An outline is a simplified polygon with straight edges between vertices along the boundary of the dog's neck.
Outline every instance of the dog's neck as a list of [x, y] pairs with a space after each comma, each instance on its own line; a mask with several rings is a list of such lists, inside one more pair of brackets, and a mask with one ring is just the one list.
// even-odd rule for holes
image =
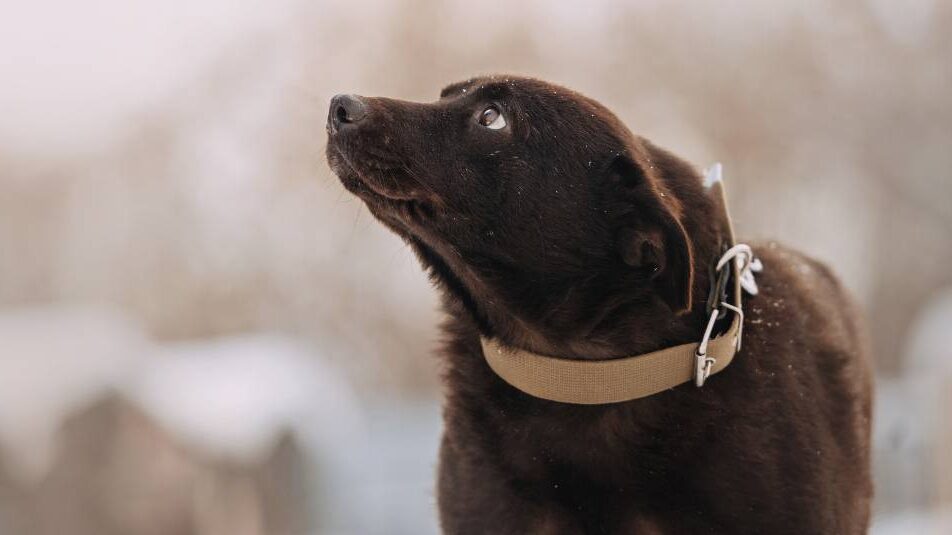
[[485, 308], [491, 327], [483, 336], [498, 338], [511, 347], [554, 357], [571, 359], [602, 360], [650, 352], [666, 346], [675, 345], [695, 340], [706, 319], [706, 300], [710, 286], [709, 268], [715, 259], [716, 246], [711, 246], [709, 254], [700, 254], [695, 261], [695, 285], [691, 310], [677, 315], [658, 299], [647, 303], [627, 300], [622, 296], [614, 296], [610, 303], [605, 303], [599, 317], [571, 332], [532, 323], [515, 315], [503, 306]]
[[[571, 359], [602, 360], [652, 351], [668, 346], [696, 340], [707, 319], [706, 302], [711, 283], [711, 269], [719, 254], [725, 237], [726, 214], [701, 185], [700, 177], [692, 176], [687, 180], [698, 187], [682, 200], [686, 211], [696, 215], [684, 223], [693, 248], [694, 278], [691, 309], [678, 315], [659, 299], [644, 299], [644, 295], [626, 295], [622, 291], [608, 296], [605, 301], [589, 308], [598, 312], [580, 318], [569, 328], [547, 323], [548, 316], [537, 319], [523, 317], [504, 301], [493, 294], [493, 290], [463, 262], [450, 267], [453, 271], [465, 273], [465, 284], [474, 303], [466, 307], [469, 313], [475, 315], [483, 336], [497, 338], [508, 346], [548, 356]], [[551, 306], [557, 309], [569, 301], [568, 297], [579, 292], [578, 288], [569, 284], [553, 297]], [[457, 290], [443, 285], [450, 298], [459, 298]]]

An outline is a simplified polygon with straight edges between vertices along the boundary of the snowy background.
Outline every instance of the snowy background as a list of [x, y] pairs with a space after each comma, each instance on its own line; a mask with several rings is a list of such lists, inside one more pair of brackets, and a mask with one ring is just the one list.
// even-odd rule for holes
[[423, 534], [436, 532], [432, 482], [440, 424], [435, 296], [404, 244], [381, 228], [330, 174], [323, 157], [326, 102], [339, 91], [433, 101], [444, 84], [479, 73], [514, 72], [558, 81], [601, 100], [635, 130], [701, 166], [722, 160], [740, 235], [781, 240], [830, 262], [866, 309], [876, 350], [877, 382], [875, 534], [952, 533], [952, 196], [952, 4], [935, 0], [671, 2], [480, 2], [260, 0], [0, 2], [0, 535], [134, 535]]

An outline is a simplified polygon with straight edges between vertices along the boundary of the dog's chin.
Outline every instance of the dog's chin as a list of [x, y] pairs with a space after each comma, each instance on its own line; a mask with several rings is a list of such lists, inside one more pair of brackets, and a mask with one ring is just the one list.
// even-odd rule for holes
[[397, 230], [409, 230], [409, 226], [421, 224], [433, 215], [433, 202], [429, 197], [412, 185], [414, 181], [403, 168], [379, 166], [368, 160], [359, 168], [337, 149], [329, 146], [328, 155], [330, 166], [345, 188], [364, 202], [375, 216]]

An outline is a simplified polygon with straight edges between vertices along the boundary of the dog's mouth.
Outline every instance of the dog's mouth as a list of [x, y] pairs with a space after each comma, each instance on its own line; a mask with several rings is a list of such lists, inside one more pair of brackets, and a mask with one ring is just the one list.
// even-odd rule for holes
[[389, 219], [396, 217], [404, 223], [419, 222], [433, 216], [433, 209], [437, 202], [437, 198], [421, 186], [410, 169], [397, 158], [381, 154], [368, 154], [364, 151], [344, 150], [333, 139], [328, 145], [327, 152], [328, 160], [332, 169], [339, 178], [344, 187], [367, 204], [368, 208], [377, 215]]

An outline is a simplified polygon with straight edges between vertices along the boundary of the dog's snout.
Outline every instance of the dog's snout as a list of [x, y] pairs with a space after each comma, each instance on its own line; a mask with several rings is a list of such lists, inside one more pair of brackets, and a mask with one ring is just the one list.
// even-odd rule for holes
[[330, 104], [327, 127], [332, 131], [336, 131], [349, 125], [353, 125], [359, 122], [365, 118], [367, 114], [367, 105], [360, 96], [349, 94], [340, 94], [333, 97]]

